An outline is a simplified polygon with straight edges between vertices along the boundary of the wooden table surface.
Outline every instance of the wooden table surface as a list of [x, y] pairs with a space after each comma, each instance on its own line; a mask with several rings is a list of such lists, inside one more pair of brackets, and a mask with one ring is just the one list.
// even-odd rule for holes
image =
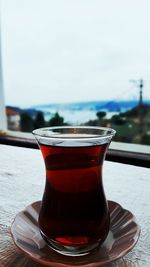
[[[41, 199], [44, 188], [45, 178], [45, 173], [43, 160], [39, 150], [9, 146], [5, 145], [0, 145], [0, 267], [28, 267], [43, 266], [28, 259], [13, 243], [10, 233], [10, 226], [16, 214], [31, 203]], [[130, 211], [136, 216], [137, 221], [141, 228], [141, 234], [138, 242], [131, 252], [121, 259], [115, 262], [105, 265], [108, 267], [150, 267], [150, 169], [128, 165], [105, 161], [104, 165], [103, 174], [104, 187], [107, 198], [117, 202]]]

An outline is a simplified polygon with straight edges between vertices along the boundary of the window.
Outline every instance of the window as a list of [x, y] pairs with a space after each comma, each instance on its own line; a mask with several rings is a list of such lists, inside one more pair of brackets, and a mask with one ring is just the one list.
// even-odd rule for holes
[[[136, 151], [140, 149], [144, 153], [149, 153], [149, 147], [144, 147], [150, 144], [150, 95], [149, 91], [150, 83], [150, 60], [150, 33], [148, 27], [150, 22], [149, 13], [150, 3], [145, 0], [122, 2], [118, 0], [108, 1], [97, 0], [91, 1], [80, 0], [75, 1], [63, 0], [51, 1], [47, 0], [43, 1], [30, 0], [18, 2], [17, 0], [2, 0], [2, 23], [1, 32], [2, 60], [4, 92], [8, 127], [16, 136], [18, 131], [29, 132], [35, 127], [57, 124], [78, 124], [99, 125], [111, 127], [118, 131], [114, 141], [127, 143], [124, 150], [130, 151], [128, 143], [133, 143], [132, 150]], [[122, 146], [118, 142], [115, 146]], [[141, 143], [145, 146], [137, 146]]]

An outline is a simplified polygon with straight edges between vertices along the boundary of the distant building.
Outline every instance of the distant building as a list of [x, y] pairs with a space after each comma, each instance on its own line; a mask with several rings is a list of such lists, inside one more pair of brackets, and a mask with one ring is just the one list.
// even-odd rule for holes
[[7, 123], [9, 131], [10, 130], [16, 131], [20, 131], [20, 113], [14, 109], [9, 107], [6, 107]]

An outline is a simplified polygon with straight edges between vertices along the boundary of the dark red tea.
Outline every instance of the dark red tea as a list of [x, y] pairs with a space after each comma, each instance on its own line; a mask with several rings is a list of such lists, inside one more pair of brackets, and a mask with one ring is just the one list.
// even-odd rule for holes
[[46, 169], [46, 180], [45, 191], [43, 197], [39, 219], [39, 225], [43, 236], [50, 245], [55, 246], [58, 242], [64, 246], [74, 246], [86, 247], [91, 246], [97, 242], [101, 243], [107, 236], [109, 229], [109, 215], [108, 208], [102, 184], [102, 167], [106, 149], [107, 149], [108, 143], [92, 146], [71, 146], [67, 147], [63, 146], [52, 146], [40, 144], [40, 148], [44, 158]]

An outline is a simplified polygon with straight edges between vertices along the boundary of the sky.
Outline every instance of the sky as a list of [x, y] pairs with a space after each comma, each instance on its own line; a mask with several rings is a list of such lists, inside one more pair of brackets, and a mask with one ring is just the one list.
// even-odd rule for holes
[[[138, 99], [138, 89], [136, 81], [143, 78], [144, 82], [144, 99], [150, 99], [150, 32], [149, 28], [150, 22], [150, 0], [56, 0], [1, 0], [1, 48], [5, 102], [7, 105], [28, 106], [40, 104], [73, 102], [80, 101], [126, 99]], [[135, 79], [135, 83], [130, 81]]]

